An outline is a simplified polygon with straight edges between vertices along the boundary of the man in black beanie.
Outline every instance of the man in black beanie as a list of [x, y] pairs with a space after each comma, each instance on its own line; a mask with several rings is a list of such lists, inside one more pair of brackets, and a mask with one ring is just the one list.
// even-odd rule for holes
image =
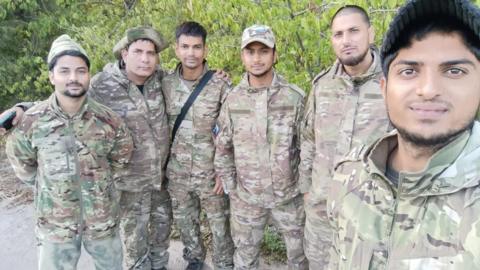
[[327, 207], [328, 216], [334, 230], [330, 269], [480, 269], [480, 177], [480, 124], [475, 119], [480, 100], [480, 9], [467, 0], [413, 0], [407, 2], [399, 11], [386, 34], [381, 53], [384, 76], [381, 81], [382, 92], [390, 121], [396, 129], [365, 149], [358, 159], [349, 158], [337, 164], [333, 182], [329, 192]]

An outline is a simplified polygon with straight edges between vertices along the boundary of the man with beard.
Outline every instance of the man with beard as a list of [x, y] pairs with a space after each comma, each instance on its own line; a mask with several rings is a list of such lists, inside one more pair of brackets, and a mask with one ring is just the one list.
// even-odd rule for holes
[[474, 120], [480, 101], [480, 9], [467, 0], [415, 0], [409, 2], [399, 10], [386, 34], [381, 53], [383, 71], [385, 75], [380, 82], [390, 121], [396, 130], [373, 143], [356, 160], [348, 158], [340, 162], [336, 169], [328, 198], [327, 210], [334, 232], [330, 269], [480, 269], [480, 218], [478, 214], [480, 210], [480, 123]]
[[303, 113], [304, 92], [296, 86], [289, 83], [273, 70], [277, 57], [274, 34], [268, 26], [254, 25], [244, 30], [241, 45], [241, 58], [247, 72], [239, 83], [228, 95], [218, 119], [219, 133], [217, 139], [217, 151], [215, 155], [215, 168], [224, 185], [224, 190], [230, 194], [232, 231], [235, 247], [234, 261], [235, 269], [258, 269], [258, 261], [263, 232], [270, 218], [282, 234], [287, 250], [287, 261], [289, 269], [307, 269], [308, 265], [303, 249], [303, 236], [304, 216], [303, 200], [297, 188], [297, 169], [299, 158], [299, 123]]
[[337, 60], [331, 68], [319, 74], [313, 81], [313, 87], [309, 95], [305, 111], [302, 128], [301, 161], [299, 166], [300, 178], [300, 191], [304, 193], [306, 217], [305, 234], [305, 253], [309, 261], [310, 269], [323, 269], [328, 263], [328, 250], [330, 246], [332, 232], [328, 224], [325, 208], [328, 191], [331, 181], [334, 165], [345, 156], [355, 157], [361, 152], [364, 146], [386, 132], [389, 126], [380, 90], [379, 81], [381, 74], [380, 58], [376, 49], [371, 45], [374, 39], [374, 33], [367, 13], [360, 6], [348, 5], [341, 8], [336, 12], [331, 21], [331, 41]]
[[38, 242], [38, 266], [39, 270], [64, 269], [75, 269], [80, 256], [82, 243], [88, 253], [92, 256], [96, 269], [122, 269], [122, 256], [121, 243], [118, 232], [118, 203], [114, 182], [122, 178], [122, 168], [128, 163], [133, 147], [133, 142], [125, 123], [111, 110], [86, 96], [89, 83], [89, 60], [83, 48], [66, 35], [62, 35], [53, 42], [48, 56], [49, 78], [55, 90], [49, 99], [38, 103], [27, 111], [18, 126], [8, 138], [6, 147], [7, 155], [17, 176], [26, 183], [35, 187], [36, 234]]
[[[172, 140], [171, 153], [167, 169], [167, 176], [169, 180], [169, 191], [172, 197], [173, 215], [175, 223], [180, 231], [181, 239], [184, 245], [183, 256], [189, 263], [187, 269], [192, 270], [201, 269], [206, 253], [200, 230], [200, 212], [202, 208], [205, 212], [212, 235], [213, 254], [212, 259], [215, 269], [233, 269], [233, 244], [230, 234], [228, 201], [223, 192], [222, 185], [215, 173], [213, 161], [215, 152], [214, 137], [215, 133], [213, 129], [222, 104], [227, 93], [228, 85], [220, 76], [213, 76], [203, 88], [187, 113]], [[209, 70], [206, 60], [207, 52], [207, 33], [203, 26], [196, 22], [190, 21], [179, 25], [176, 30], [176, 38], [175, 51], [180, 62], [173, 73], [166, 76], [162, 82], [162, 88], [165, 98], [170, 127], [172, 129], [186, 102], [191, 94]]]

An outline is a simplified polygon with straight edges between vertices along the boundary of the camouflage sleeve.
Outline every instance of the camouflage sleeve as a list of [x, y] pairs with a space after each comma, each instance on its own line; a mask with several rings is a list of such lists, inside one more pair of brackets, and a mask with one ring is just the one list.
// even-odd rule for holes
[[22, 181], [30, 185], [34, 185], [36, 177], [37, 171], [37, 156], [36, 152], [32, 146], [30, 138], [27, 135], [25, 129], [21, 126], [15, 130], [8, 136], [6, 144], [6, 153], [9, 160], [12, 166], [17, 177]]
[[[159, 129], [162, 134], [158, 134], [160, 138], [165, 138], [166, 141], [158, 146], [159, 148], [160, 154], [161, 152], [160, 158], [162, 158], [161, 165], [162, 163], [162, 168], [166, 168], [168, 157], [170, 153], [170, 149], [171, 137], [170, 129], [168, 121], [168, 117], [166, 109], [166, 102], [165, 93], [163, 88], [163, 81], [162, 83], [162, 89], [161, 93], [163, 97], [163, 101], [164, 105], [161, 110], [161, 111], [158, 112], [159, 114], [158, 118], [161, 119], [161, 128], [159, 128]], [[165, 173], [163, 169], [161, 174], [165, 175]], [[164, 178], [163, 176], [162, 179]]]
[[93, 98], [96, 101], [102, 104], [108, 104], [106, 103], [105, 103], [101, 95], [99, 95], [98, 90], [99, 85], [98, 81], [100, 80], [99, 77], [103, 75], [100, 73], [96, 75], [91, 79], [89, 89], [87, 93], [89, 97]]
[[221, 92], [221, 100], [220, 98], [221, 104], [225, 103], [226, 99], [228, 95], [232, 89], [231, 83], [225, 83], [222, 85]]
[[225, 103], [221, 109], [220, 114], [217, 120], [217, 124], [219, 128], [219, 132], [216, 138], [216, 149], [214, 163], [217, 176], [219, 176], [223, 183], [225, 192], [227, 193], [236, 189], [236, 174], [234, 158], [234, 150], [232, 136], [233, 138], [233, 131], [232, 124], [230, 120], [228, 104], [228, 99]]
[[22, 111], [26, 111], [38, 103], [39, 102], [21, 102], [16, 104], [15, 103], [14, 107], [20, 107], [24, 110]]
[[116, 132], [113, 147], [110, 152], [108, 157], [112, 167], [113, 177], [116, 180], [122, 178], [127, 172], [126, 165], [130, 160], [131, 155], [134, 147], [133, 140], [129, 130], [123, 120], [120, 120], [121, 124], [116, 128]]
[[300, 139], [301, 149], [300, 155], [299, 174], [299, 189], [301, 193], [309, 192], [312, 182], [312, 166], [315, 153], [315, 130], [314, 123], [315, 107], [314, 88], [312, 88], [309, 94], [305, 108], [304, 114], [303, 118], [301, 122]]

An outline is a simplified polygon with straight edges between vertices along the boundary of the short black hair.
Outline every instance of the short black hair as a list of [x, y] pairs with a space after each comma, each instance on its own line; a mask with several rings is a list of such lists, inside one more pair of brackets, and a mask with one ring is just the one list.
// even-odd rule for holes
[[451, 17], [445, 17], [440, 20], [436, 20], [425, 18], [416, 22], [411, 24], [408, 28], [403, 31], [402, 35], [399, 36], [398, 40], [392, 48], [383, 56], [382, 63], [382, 67], [385, 77], [387, 77], [389, 67], [392, 62], [397, 56], [400, 49], [404, 48], [408, 48], [412, 45], [413, 41], [420, 41], [427, 37], [430, 33], [451, 34], [456, 33], [460, 35], [464, 44], [474, 55], [480, 62], [480, 39], [472, 30], [464, 25], [459, 21]]
[[337, 10], [331, 19], [330, 24], [330, 28], [332, 25], [334, 20], [337, 16], [342, 14], [344, 13], [349, 14], [356, 13], [361, 15], [367, 25], [370, 26], [371, 24], [369, 16], [364, 8], [361, 7], [356, 5], [346, 5], [344, 6], [343, 6]]
[[60, 53], [54, 57], [52, 59], [48, 65], [49, 72], [50, 71], [52, 71], [57, 62], [59, 58], [66, 55], [75, 57], [79, 57], [83, 59], [87, 66], [88, 70], [90, 70], [90, 63], [89, 59], [85, 55], [80, 52], [76, 50], [67, 50]]
[[176, 41], [178, 42], [180, 36], [183, 35], [190, 36], [201, 37], [204, 45], [206, 44], [207, 33], [204, 27], [200, 24], [194, 21], [187, 21], [177, 26], [175, 34], [176, 36]]

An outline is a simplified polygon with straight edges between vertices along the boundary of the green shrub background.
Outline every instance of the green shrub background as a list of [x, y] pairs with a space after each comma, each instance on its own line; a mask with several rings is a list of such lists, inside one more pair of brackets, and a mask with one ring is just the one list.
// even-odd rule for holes
[[[405, 1], [397, 0], [354, 0], [350, 1], [266, 0], [169, 0], [153, 1], [131, 0], [85, 0], [81, 1], [59, 0], [0, 0], [0, 83], [0, 111], [21, 100], [43, 99], [51, 93], [45, 61], [51, 42], [60, 34], [67, 33], [81, 43], [87, 51], [92, 61], [92, 74], [99, 72], [105, 63], [113, 60], [111, 49], [128, 27], [142, 25], [151, 25], [160, 31], [170, 42], [170, 47], [161, 53], [162, 66], [166, 69], [172, 69], [177, 61], [174, 54], [174, 30], [176, 25], [187, 20], [195, 20], [204, 25], [208, 31], [209, 63], [212, 68], [223, 68], [231, 74], [233, 81], [237, 83], [243, 71], [239, 55], [239, 44], [242, 31], [245, 27], [258, 23], [270, 25], [276, 33], [279, 58], [276, 68], [291, 81], [308, 91], [313, 76], [332, 63], [334, 57], [329, 40], [329, 22], [332, 15], [340, 6], [349, 3], [363, 6], [371, 15], [376, 34], [376, 43], [380, 45], [382, 36], [397, 9]], [[480, 0], [474, 0], [479, 5]]]

